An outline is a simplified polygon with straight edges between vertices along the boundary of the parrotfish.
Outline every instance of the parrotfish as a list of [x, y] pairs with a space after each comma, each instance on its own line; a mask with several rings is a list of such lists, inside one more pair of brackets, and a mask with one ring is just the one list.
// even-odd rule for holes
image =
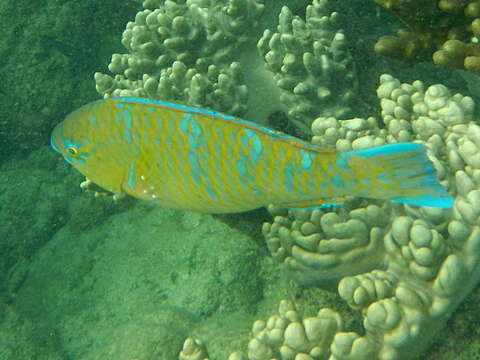
[[426, 147], [418, 143], [396, 143], [366, 149], [341, 152], [318, 146], [303, 140], [233, 116], [210, 110], [179, 104], [142, 98], [123, 97], [100, 100], [86, 105], [69, 114], [52, 132], [51, 146], [91, 181], [114, 194], [126, 194], [158, 203], [165, 207], [209, 213], [241, 212], [272, 204], [293, 208], [316, 208], [341, 204], [348, 196], [390, 200], [413, 205], [450, 208], [453, 201], [443, 186], [437, 181], [435, 169], [427, 156]]

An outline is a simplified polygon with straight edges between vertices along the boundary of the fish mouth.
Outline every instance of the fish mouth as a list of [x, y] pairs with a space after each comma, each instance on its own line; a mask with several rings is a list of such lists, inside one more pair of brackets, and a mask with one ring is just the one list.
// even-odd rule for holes
[[56, 152], [61, 153], [62, 149], [63, 149], [62, 143], [60, 139], [61, 138], [60, 134], [61, 130], [61, 123], [59, 124], [57, 124], [53, 130], [50, 139], [50, 145]]
[[56, 143], [56, 142], [53, 136], [50, 139], [50, 145], [56, 152], [60, 153], [60, 150]]

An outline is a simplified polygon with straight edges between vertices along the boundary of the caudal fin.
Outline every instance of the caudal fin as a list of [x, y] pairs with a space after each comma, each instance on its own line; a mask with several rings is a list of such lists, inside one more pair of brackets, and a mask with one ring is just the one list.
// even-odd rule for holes
[[345, 169], [352, 170], [356, 180], [351, 187], [352, 192], [358, 196], [391, 200], [413, 205], [446, 208], [453, 206], [453, 199], [442, 185], [438, 182], [434, 168], [426, 153], [427, 148], [423, 145], [416, 143], [395, 143], [362, 150], [342, 152], [336, 164]]

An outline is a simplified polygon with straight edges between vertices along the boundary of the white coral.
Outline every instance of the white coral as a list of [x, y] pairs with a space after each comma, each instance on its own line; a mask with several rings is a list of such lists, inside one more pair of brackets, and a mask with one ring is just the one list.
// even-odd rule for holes
[[176, 1], [168, 0], [164, 2], [144, 1], [144, 10], [136, 14], [135, 21], [128, 23], [122, 37], [122, 43], [129, 53], [124, 54], [113, 54], [109, 69], [115, 76], [96, 73], [95, 78], [97, 91], [104, 97], [133, 96], [180, 101], [193, 105], [214, 108], [218, 110], [240, 115], [245, 113], [247, 98], [246, 87], [239, 64], [242, 46], [248, 41], [255, 42], [251, 37], [258, 25], [258, 19], [263, 10], [264, 6], [256, 0], [240, 1], [236, 0], [220, 1], [202, 0]]
[[447, 88], [441, 85], [433, 85], [426, 89], [420, 81], [404, 85], [389, 75], [382, 75], [377, 93], [381, 100], [384, 129], [373, 118], [344, 121], [331, 118], [319, 118], [313, 124], [314, 142], [346, 150], [364, 147], [356, 142], [361, 139], [364, 146], [386, 142], [398, 142], [407, 139], [424, 143], [428, 146], [440, 180], [456, 198], [453, 209], [418, 208], [391, 202], [355, 201], [337, 209], [321, 210], [290, 210], [270, 206], [274, 221], [263, 226], [268, 247], [275, 259], [282, 263], [296, 280], [321, 287], [331, 285], [332, 279], [338, 282], [338, 293], [352, 308], [361, 310], [364, 317], [364, 335], [347, 331], [339, 314], [330, 309], [321, 309], [317, 317], [302, 318], [287, 301], [280, 303], [279, 315], [272, 316], [267, 322], [257, 321], [253, 327], [253, 337], [249, 345], [248, 358], [258, 360], [278, 359], [381, 360], [412, 359], [426, 348], [451, 313], [478, 282], [480, 253], [480, 162], [477, 158], [480, 151], [480, 126], [473, 122], [473, 100], [459, 94], [451, 95]]
[[[126, 54], [113, 54], [108, 68], [113, 75], [95, 73], [96, 90], [104, 97], [133, 96], [178, 101], [191, 105], [210, 108], [246, 118], [259, 123], [266, 123], [271, 115], [280, 111], [285, 111], [296, 130], [309, 134], [312, 120], [318, 116], [345, 116], [350, 113], [355, 102], [356, 77], [339, 17], [327, 0], [314, 0], [306, 9], [305, 21], [295, 15], [285, 6], [280, 10], [282, 5], [294, 5], [291, 0], [273, 1], [249, 0], [166, 0], [146, 0], [143, 4], [145, 9], [137, 14], [134, 21], [128, 23], [122, 37], [122, 43], [127, 50]], [[276, 33], [269, 30], [277, 17], [279, 22]], [[309, 1], [301, 0], [302, 4]]]

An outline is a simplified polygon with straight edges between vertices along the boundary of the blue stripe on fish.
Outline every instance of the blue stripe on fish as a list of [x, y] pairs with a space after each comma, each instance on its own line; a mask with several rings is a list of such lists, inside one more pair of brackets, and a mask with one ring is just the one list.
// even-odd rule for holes
[[135, 160], [133, 160], [131, 165], [129, 169], [129, 175], [127, 185], [130, 187], [132, 187], [134, 183], [135, 177]]
[[453, 204], [453, 199], [447, 199], [443, 197], [439, 197], [438, 195], [422, 195], [415, 197], [391, 197], [390, 200], [397, 201], [399, 202], [417, 206], [426, 206], [444, 208], [450, 208]]
[[245, 134], [243, 137], [242, 135], [240, 139], [241, 141], [241, 145], [246, 148], [248, 147], [248, 138]]
[[[385, 172], [379, 173], [379, 179], [384, 182], [396, 181], [402, 188], [422, 188], [429, 187], [436, 193], [433, 195], [397, 196], [388, 199], [413, 205], [438, 207], [443, 208], [450, 208], [453, 204], [453, 198], [448, 195], [443, 186], [436, 180], [436, 171], [426, 153], [427, 149], [424, 145], [416, 143], [394, 143], [366, 149], [345, 152], [342, 154], [346, 165], [350, 156], [355, 155], [381, 162], [388, 160], [390, 167], [399, 166], [388, 174], [392, 179], [389, 179]], [[403, 155], [397, 159], [392, 159], [391, 155]], [[411, 166], [407, 165], [411, 162]]]
[[293, 168], [291, 163], [286, 161], [285, 166], [283, 173], [285, 178], [284, 184], [289, 190], [293, 190], [293, 178], [294, 180], [293, 173]]
[[350, 168], [347, 164], [347, 161], [349, 157], [350, 157], [352, 153], [351, 151], [346, 151], [348, 152], [342, 152], [340, 153], [336, 162], [337, 165], [343, 169], [348, 170], [350, 170]]
[[[158, 100], [154, 100], [145, 98], [129, 97], [119, 97], [112, 100], [117, 101], [117, 100], [122, 101], [126, 101], [128, 102], [133, 101], [138, 103], [142, 103], [147, 105], [152, 104], [160, 105], [166, 107], [172, 108], [179, 109], [190, 112], [194, 112], [206, 115], [214, 116], [219, 116], [228, 119], [233, 120], [237, 120], [237, 118], [216, 112], [216, 111], [205, 109], [201, 109], [185, 105], [174, 103], [166, 102]], [[123, 103], [117, 103], [123, 105]]]
[[187, 132], [188, 128], [188, 120], [186, 115], [190, 115], [191, 116], [190, 114], [187, 114], [183, 116], [179, 123], [180, 130], [185, 134]]
[[218, 198], [218, 194], [209, 186], [207, 185], [205, 188], [207, 192], [213, 199], [217, 199]]
[[[118, 99], [104, 99], [85, 106], [73, 112], [52, 133], [52, 146], [91, 180], [114, 193], [126, 193], [146, 199], [154, 197], [163, 205], [182, 209], [209, 212], [229, 212], [244, 211], [270, 203], [298, 208], [303, 207], [320, 208], [344, 201], [345, 196], [359, 196], [400, 201], [413, 204], [444, 207], [452, 206], [452, 199], [436, 180], [433, 166], [426, 155], [426, 148], [418, 144], [394, 144], [376, 148], [342, 153], [319, 147], [302, 140], [229, 115], [195, 107], [148, 99], [127, 97]], [[88, 159], [83, 152], [90, 152]], [[141, 175], [141, 182], [136, 179]]]
[[302, 149], [300, 150], [301, 164], [302, 168], [306, 170], [310, 168], [312, 164], [312, 156], [313, 154]]
[[241, 176], [239, 179], [242, 183], [245, 183], [243, 178], [247, 178], [248, 176], [248, 175], [244, 160], [242, 159], [240, 159], [236, 161], [236, 165], [237, 169]]
[[417, 150], [421, 150], [425, 149], [425, 146], [417, 143], [400, 143], [388, 144], [370, 148], [358, 150], [349, 151], [342, 153], [346, 156], [352, 153], [364, 157], [370, 157], [380, 155], [385, 156], [399, 153], [407, 151]]
[[338, 173], [335, 173], [333, 176], [332, 182], [334, 187], [341, 189], [344, 189], [345, 187], [344, 180], [342, 176]]
[[[343, 202], [333, 201], [331, 202], [326, 202], [319, 205], [305, 206], [301, 207], [301, 209], [306, 209], [310, 210], [321, 209], [330, 208], [330, 207], [343, 205]], [[298, 209], [298, 207], [289, 207], [293, 209]]]
[[58, 152], [62, 151], [61, 150], [56, 144], [53, 137], [51, 137], [50, 140], [50, 144], [53, 149]]
[[188, 112], [192, 112], [204, 115], [221, 118], [223, 119], [232, 121], [236, 123], [246, 125], [250, 130], [265, 132], [278, 138], [282, 138], [298, 144], [302, 146], [313, 150], [314, 151], [318, 151], [318, 147], [312, 144], [295, 137], [269, 129], [260, 125], [231, 116], [211, 110], [198, 108], [185, 105], [144, 98], [130, 97], [119, 97], [111, 99], [111, 100], [116, 102], [116, 105], [126, 105], [120, 102], [121, 101], [141, 103], [147, 105], [158, 105], [176, 110], [182, 110]]

